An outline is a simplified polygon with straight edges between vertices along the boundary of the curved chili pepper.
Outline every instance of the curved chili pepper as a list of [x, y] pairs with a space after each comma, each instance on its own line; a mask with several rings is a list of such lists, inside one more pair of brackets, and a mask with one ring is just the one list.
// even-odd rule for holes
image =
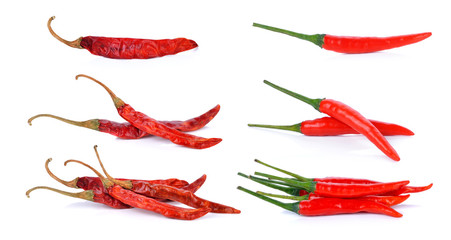
[[320, 112], [324, 113], [342, 122], [366, 137], [377, 147], [390, 158], [396, 161], [401, 159], [394, 149], [376, 127], [367, 119], [358, 112], [347, 105], [338, 101], [330, 99], [312, 99], [278, 86], [265, 80], [264, 83], [278, 90], [310, 105]]
[[[275, 129], [292, 131], [301, 133], [307, 136], [334, 136], [348, 134], [359, 134], [359, 133], [347, 125], [339, 121], [334, 118], [328, 117], [324, 117], [312, 120], [308, 120], [292, 125], [285, 126], [279, 125], [250, 124], [247, 126], [254, 127], [271, 128]], [[414, 133], [408, 129], [399, 125], [373, 120], [369, 120], [384, 136], [401, 135], [414, 135]]]
[[147, 210], [160, 214], [166, 217], [184, 220], [193, 220], [201, 217], [207, 214], [211, 210], [208, 208], [201, 208], [193, 209], [183, 208], [175, 206], [153, 199], [134, 192], [130, 190], [125, 189], [104, 177], [96, 170], [87, 164], [77, 160], [69, 160], [65, 163], [72, 162], [78, 163], [87, 167], [93, 171], [101, 180], [108, 194], [120, 201], [130, 206]]
[[142, 113], [135, 110], [119, 98], [106, 86], [94, 78], [81, 74], [76, 76], [76, 80], [80, 77], [85, 77], [95, 82], [100, 85], [108, 92], [111, 97], [120, 116], [129, 122], [135, 127], [147, 133], [167, 139], [176, 144], [181, 145], [192, 148], [201, 149], [212, 147], [223, 140], [219, 138], [204, 138], [184, 133], [177, 130], [169, 127]]
[[173, 200], [195, 208], [209, 208], [211, 212], [216, 213], [240, 213], [240, 210], [221, 204], [209, 201], [196, 196], [193, 192], [181, 189], [175, 188], [171, 186], [159, 184], [153, 184], [146, 182], [130, 180], [123, 181], [117, 180], [110, 176], [106, 171], [101, 160], [97, 151], [97, 146], [95, 146], [95, 149], [99, 163], [107, 179], [117, 185], [134, 192], [148, 197]]
[[431, 36], [432, 32], [386, 37], [361, 37], [339, 36], [335, 36], [327, 34], [320, 34], [308, 35], [294, 32], [278, 28], [268, 26], [256, 23], [254, 23], [253, 26], [288, 35], [308, 41], [313, 43], [321, 48], [341, 53], [355, 54], [362, 53], [367, 53], [385, 50], [400, 47], [419, 42]]
[[51, 23], [55, 18], [53, 15], [48, 21], [47, 26], [52, 36], [70, 47], [82, 49], [86, 49], [93, 54], [109, 58], [118, 59], [146, 59], [165, 56], [166, 55], [172, 55], [195, 48], [198, 46], [196, 42], [192, 40], [184, 38], [154, 40], [146, 39], [122, 38], [100, 37], [91, 36], [81, 37], [73, 41], [68, 41], [58, 36], [51, 27]]
[[[120, 123], [108, 120], [102, 119], [94, 119], [83, 121], [75, 121], [49, 114], [39, 114], [32, 117], [27, 121], [31, 127], [33, 120], [39, 117], [50, 117], [73, 125], [90, 129], [110, 134], [122, 139], [138, 139], [150, 135], [150, 134], [135, 127], [128, 122]], [[205, 113], [197, 117], [183, 121], [158, 121], [161, 123], [171, 128], [184, 132], [194, 131], [199, 129], [203, 127], [211, 121], [216, 115], [220, 109], [220, 105], [216, 105], [216, 106]]]
[[394, 217], [403, 217], [400, 213], [388, 206], [372, 201], [353, 199], [329, 198], [314, 198], [309, 200], [307, 195], [304, 200], [291, 203], [284, 203], [266, 196], [249, 190], [240, 186], [239, 185], [238, 189], [275, 205], [304, 216], [321, 216], [338, 214], [342, 214], [364, 212], [383, 214]]
[[[286, 174], [295, 178], [303, 182], [322, 182], [326, 183], [349, 184], [371, 184], [380, 183], [382, 182], [366, 179], [350, 178], [336, 177], [314, 178], [307, 178], [291, 172], [286, 170], [281, 169], [263, 162], [255, 158], [255, 162], [256, 162], [273, 169]], [[397, 190], [385, 193], [383, 194], [389, 196], [395, 196], [407, 193], [416, 193], [428, 190], [434, 185], [432, 183], [426, 186], [404, 186]], [[296, 195], [298, 194], [293, 194]]]

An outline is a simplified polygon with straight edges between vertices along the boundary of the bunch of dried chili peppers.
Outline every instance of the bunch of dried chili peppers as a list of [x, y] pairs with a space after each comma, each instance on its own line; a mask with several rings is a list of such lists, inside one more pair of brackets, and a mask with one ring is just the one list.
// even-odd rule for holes
[[[86, 163], [76, 160], [68, 160], [64, 164], [71, 162], [79, 163], [91, 169], [98, 177], [78, 177], [70, 181], [64, 181], [51, 172], [48, 166], [51, 159], [48, 159], [45, 164], [45, 168], [50, 176], [67, 187], [84, 189], [84, 191], [76, 193], [68, 192], [45, 186], [38, 186], [30, 189], [25, 193], [29, 197], [29, 193], [37, 189], [45, 189], [57, 192], [64, 195], [100, 203], [116, 209], [133, 208], [139, 208], [158, 213], [166, 217], [184, 220], [191, 220], [199, 218], [210, 212], [217, 213], [237, 214], [241, 211], [232, 207], [217, 203], [198, 197], [195, 193], [204, 183], [206, 179], [206, 174], [190, 184], [187, 181], [174, 178], [158, 180], [115, 179], [107, 173], [101, 161], [97, 150], [97, 146], [94, 147], [99, 162], [106, 176], [106, 177]], [[183, 208], [168, 203], [167, 201], [177, 201], [193, 208]]]
[[103, 87], [111, 97], [116, 108], [120, 116], [128, 122], [120, 123], [104, 119], [92, 119], [84, 121], [75, 121], [49, 114], [39, 114], [32, 117], [28, 120], [29, 125], [35, 118], [42, 117], [49, 117], [57, 119], [70, 124], [107, 133], [123, 139], [138, 139], [148, 135], [155, 135], [167, 139], [176, 144], [192, 148], [201, 149], [212, 147], [223, 140], [219, 138], [204, 138], [184, 133], [202, 128], [212, 120], [220, 110], [220, 105], [217, 105], [213, 108], [200, 116], [184, 121], [158, 121], [142, 113], [135, 110], [115, 95], [109, 88], [99, 81], [89, 76], [80, 74], [75, 78], [84, 77], [90, 79]]
[[326, 34], [317, 34], [309, 35], [278, 28], [256, 23], [253, 23], [253, 26], [272, 31], [284, 34], [308, 41], [324, 49], [341, 53], [355, 54], [364, 53], [368, 53], [390, 49], [400, 47], [419, 42], [431, 36], [431, 32], [385, 37], [366, 37], [344, 36], [337, 36]]
[[62, 38], [55, 33], [51, 27], [51, 23], [55, 17], [53, 16], [48, 20], [47, 25], [48, 29], [53, 37], [54, 37], [63, 43], [71, 47], [81, 49], [86, 49], [92, 54], [109, 58], [118, 59], [146, 59], [165, 56], [166, 55], [172, 55], [195, 48], [198, 46], [196, 42], [192, 40], [184, 38], [166, 39], [161, 39], [157, 40], [147, 39], [121, 38], [103, 37], [91, 36], [81, 37], [73, 41], [69, 41]]
[[[285, 178], [259, 172], [255, 172], [255, 176], [238, 173], [238, 175], [248, 178], [256, 182], [274, 189], [279, 190], [289, 195], [272, 194], [259, 191], [255, 192], [239, 186], [238, 189], [278, 206], [301, 215], [308, 216], [317, 216], [352, 213], [364, 212], [387, 215], [393, 217], [402, 217], [402, 214], [391, 208], [405, 201], [410, 196], [409, 193], [415, 193], [427, 190], [432, 187], [432, 183], [426, 186], [414, 187], [416, 186], [408, 186], [409, 181], [387, 182], [381, 182], [365, 179], [348, 178], [338, 177], [314, 178], [307, 178], [299, 175], [270, 165], [258, 160], [254, 161], [290, 176], [292, 178]], [[295, 200], [297, 202], [286, 203], [273, 199], [278, 198]]]
[[395, 135], [414, 135], [414, 133], [408, 129], [399, 125], [372, 120], [366, 118], [356, 110], [345, 104], [335, 100], [324, 98], [312, 99], [286, 89], [265, 80], [264, 83], [280, 91], [306, 103], [310, 105], [320, 112], [327, 114], [329, 117], [306, 121], [288, 126], [253, 124], [247, 126], [279, 129], [300, 132], [308, 136], [330, 136], [346, 134], [354, 134], [359, 133], [363, 135], [369, 140], [385, 154], [392, 159], [398, 161], [401, 159], [393, 147], [389, 143], [384, 136]]

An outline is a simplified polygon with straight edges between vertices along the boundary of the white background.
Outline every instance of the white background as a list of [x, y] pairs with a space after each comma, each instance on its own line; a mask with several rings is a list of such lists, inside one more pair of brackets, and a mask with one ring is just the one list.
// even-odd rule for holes
[[[375, 2], [322, 0], [318, 1], [6, 1], [0, 7], [2, 58], [0, 95], [2, 104], [1, 189], [2, 219], [7, 221], [0, 233], [17, 239], [36, 238], [58, 239], [101, 238], [151, 239], [176, 238], [296, 238], [379, 239], [383, 237], [411, 237], [448, 236], [446, 220], [450, 213], [449, 148], [449, 62], [450, 16], [444, 1], [399, 1], [383, 0]], [[342, 215], [322, 217], [303, 217], [269, 204], [236, 189], [240, 185], [253, 190], [270, 190], [238, 176], [239, 171], [250, 174], [256, 171], [276, 173], [254, 162], [255, 158], [309, 177], [337, 176], [366, 178], [383, 181], [411, 180], [411, 185], [435, 184], [431, 190], [413, 195], [396, 209], [405, 216], [399, 219], [373, 214]], [[140, 209], [114, 210], [95, 203], [67, 197], [43, 190], [34, 192], [28, 200], [26, 190], [39, 184], [71, 191], [49, 177], [44, 168], [45, 159], [52, 157], [51, 169], [60, 177], [69, 180], [78, 176], [92, 175], [90, 171], [77, 165], [63, 166], [65, 159], [79, 159], [98, 167], [93, 150], [95, 144], [99, 145], [100, 154], [110, 174], [116, 177], [157, 179], [175, 177], [192, 181], [205, 174], [209, 177], [197, 194], [201, 197], [235, 207], [243, 211], [238, 215], [209, 214], [195, 221], [172, 220]], [[194, 134], [205, 137], [221, 137], [224, 141], [210, 149], [194, 150], [178, 146], [157, 137], [134, 140], [120, 140], [106, 134], [73, 126], [48, 118], [36, 119], [31, 127], [26, 120], [35, 114], [50, 113], [76, 120], [99, 118], [121, 121], [109, 97], [102, 88], [86, 79], [75, 81], [74, 76], [81, 73], [90, 75], [102, 81], [134, 108], [160, 120], [183, 120], [199, 115], [219, 103], [222, 109], [212, 122]], [[337, 99], [357, 109], [368, 118], [401, 124], [417, 133], [411, 137], [387, 137], [402, 158], [400, 162], [391, 161], [362, 136], [308, 137], [291, 132], [249, 128], [246, 123], [291, 124], [324, 116], [307, 105], [263, 84], [264, 79], [310, 97]], [[114, 60], [91, 55], [88, 51], [70, 48], [52, 38], [46, 27], [48, 18], [54, 15], [53, 29], [62, 37], [71, 40], [84, 36], [134, 37], [151, 39], [185, 37], [196, 41], [200, 48], [172, 56], [147, 60]], [[371, 54], [348, 55], [329, 52], [302, 40], [252, 27], [252, 21], [309, 34], [319, 33], [362, 36], [387, 36], [432, 31], [432, 37], [413, 45]]]

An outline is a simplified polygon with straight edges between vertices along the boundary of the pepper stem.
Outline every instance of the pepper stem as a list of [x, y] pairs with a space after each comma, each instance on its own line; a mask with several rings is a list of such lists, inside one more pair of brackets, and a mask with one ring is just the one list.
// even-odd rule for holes
[[78, 180], [78, 177], [70, 181], [65, 181], [59, 178], [51, 172], [48, 166], [48, 165], [52, 159], [53, 158], [48, 158], [45, 164], [45, 168], [48, 174], [54, 179], [60, 183], [68, 187], [74, 188], [78, 188], [77, 184]]
[[303, 182], [310, 182], [314, 180], [310, 178], [306, 178], [294, 173], [290, 172], [289, 171], [278, 168], [263, 162], [257, 159], [255, 159], [255, 162], [259, 163], [263, 165], [278, 171], [284, 173], [297, 179]]
[[287, 178], [284, 178], [272, 175], [259, 172], [255, 172], [255, 175], [266, 177], [270, 179], [274, 179], [282, 181], [287, 183], [289, 186], [299, 188], [307, 191], [308, 192], [314, 192], [315, 188], [315, 182], [312, 181], [308, 182], [301, 182], [298, 180], [291, 179]]
[[284, 203], [279, 201], [257, 193], [247, 189], [240, 186], [239, 186], [236, 188], [256, 197], [268, 202], [285, 209], [293, 212], [298, 213], [298, 202], [292, 203]]
[[51, 23], [55, 18], [55, 16], [51, 16], [53, 17], [49, 18], [47, 25], [48, 29], [53, 37], [54, 37], [61, 42], [71, 47], [76, 48], [83, 49], [83, 47], [81, 45], [82, 37], [79, 38], [73, 41], [69, 41], [62, 38], [54, 32], [52, 28], [51, 27]]
[[274, 197], [284, 199], [294, 200], [299, 201], [308, 200], [308, 195], [298, 196], [291, 196], [275, 194], [262, 192], [260, 191], [255, 192], [257, 193], [266, 196], [270, 197]]
[[37, 189], [45, 189], [49, 190], [71, 197], [78, 198], [86, 200], [93, 201], [94, 199], [94, 194], [92, 190], [88, 190], [76, 193], [68, 192], [53, 188], [44, 186], [38, 186], [30, 189], [26, 192], [26, 196], [29, 198], [30, 197], [29, 194], [33, 191]]
[[84, 77], [89, 79], [95, 82], [100, 85], [108, 92], [112, 99], [114, 103], [116, 108], [119, 108], [126, 104], [119, 98], [105, 85], [101, 82], [92, 77], [82, 74], [80, 74], [75, 77], [77, 81], [79, 77]]
[[81, 161], [72, 159], [64, 162], [65, 167], [67, 164], [68, 163], [72, 162], [80, 164], [88, 168], [94, 172], [100, 179], [106, 188], [108, 188], [114, 185], [114, 182], [111, 181], [106, 178], [99, 172], [91, 166]]
[[290, 125], [274, 125], [256, 124], [248, 124], [248, 126], [252, 127], [269, 128], [283, 130], [293, 131], [296, 132], [300, 132], [301, 123], [296, 123], [298, 124]]
[[323, 47], [325, 34], [319, 34], [309, 35], [295, 32], [287, 30], [269, 26], [261, 24], [255, 23], [253, 23], [253, 26], [272, 31], [284, 34], [308, 41], [313, 43], [321, 48]]
[[246, 175], [242, 173], [238, 173], [238, 175], [242, 176], [249, 179], [253, 181], [274, 189], [276, 189], [291, 195], [299, 196], [299, 188], [289, 187], [286, 186], [287, 184], [283, 182], [279, 182], [277, 181], [260, 178], [254, 176]]
[[104, 167], [99, 155], [97, 148], [99, 146], [95, 145], [94, 148], [98, 161], [102, 169], [102, 170], [108, 179], [109, 180], [114, 183], [124, 188], [128, 189], [132, 189], [133, 187], [133, 185], [131, 181], [127, 181], [125, 180], [123, 181], [114, 179], [114, 178], [109, 175]]
[[264, 80], [264, 83], [282, 92], [291, 96], [308, 104], [315, 108], [316, 110], [320, 111], [319, 109], [321, 101], [324, 99], [322, 98], [318, 99], [314, 99], [306, 97], [297, 93], [291, 91], [276, 85], [266, 80]]
[[41, 117], [48, 117], [56, 119], [75, 126], [83, 127], [94, 130], [99, 130], [99, 121], [98, 119], [94, 119], [83, 121], [77, 121], [71, 120], [57, 116], [50, 114], [39, 114], [32, 117], [28, 120], [28, 124], [31, 126], [34, 119]]

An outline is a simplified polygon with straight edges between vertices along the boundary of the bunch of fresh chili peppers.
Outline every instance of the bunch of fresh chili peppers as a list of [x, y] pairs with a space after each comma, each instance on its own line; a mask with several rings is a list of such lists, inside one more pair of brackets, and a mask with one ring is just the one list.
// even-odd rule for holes
[[253, 26], [276, 32], [281, 33], [311, 42], [316, 45], [327, 50], [343, 53], [353, 54], [368, 53], [390, 49], [400, 47], [419, 42], [431, 36], [432, 32], [427, 32], [414, 34], [385, 37], [365, 37], [343, 36], [337, 36], [326, 34], [319, 34], [309, 35], [278, 28], [256, 23], [253, 23]]
[[200, 116], [184, 121], [158, 121], [142, 113], [135, 110], [129, 105], [124, 102], [119, 98], [105, 85], [92, 77], [80, 74], [75, 78], [84, 77], [90, 79], [103, 87], [110, 95], [120, 116], [128, 122], [120, 123], [104, 119], [92, 119], [84, 121], [75, 121], [49, 114], [39, 114], [32, 117], [27, 121], [30, 125], [35, 118], [42, 117], [49, 117], [57, 119], [70, 124], [107, 133], [123, 139], [138, 139], [148, 135], [155, 135], [169, 140], [176, 144], [192, 148], [201, 149], [212, 147], [223, 140], [219, 138], [204, 138], [184, 133], [202, 128], [212, 120], [220, 110], [220, 105], [217, 105], [213, 108]]
[[55, 33], [51, 27], [51, 23], [55, 17], [53, 16], [48, 20], [47, 27], [53, 37], [54, 37], [63, 43], [71, 47], [81, 49], [86, 49], [92, 54], [109, 58], [118, 59], [146, 59], [165, 56], [166, 55], [172, 55], [195, 48], [198, 46], [196, 42], [192, 40], [184, 38], [166, 39], [155, 40], [147, 39], [121, 38], [101, 37], [91, 36], [81, 37], [73, 41], [69, 41], [62, 38]]
[[[45, 164], [45, 168], [50, 176], [67, 187], [84, 189], [84, 191], [76, 193], [68, 192], [45, 186], [38, 186], [30, 189], [25, 193], [29, 197], [29, 193], [37, 189], [45, 189], [57, 192], [64, 195], [91, 201], [101, 203], [116, 209], [133, 208], [142, 208], [162, 215], [166, 217], [184, 220], [191, 220], [199, 218], [210, 212], [217, 213], [237, 214], [241, 211], [231, 207], [217, 203], [198, 197], [195, 193], [204, 183], [206, 179], [206, 175], [201, 176], [199, 179], [190, 184], [184, 180], [173, 178], [162, 180], [115, 179], [107, 173], [101, 161], [97, 150], [97, 146], [94, 147], [99, 162], [106, 176], [104, 176], [95, 169], [83, 162], [76, 160], [68, 160], [64, 164], [71, 162], [79, 163], [93, 170], [98, 177], [78, 177], [70, 181], [64, 181], [51, 172], [48, 166], [51, 159], [48, 159]], [[167, 203], [167, 201], [177, 201], [193, 208], [183, 208]]]
[[[427, 190], [432, 187], [432, 183], [426, 186], [414, 187], [416, 186], [408, 186], [409, 181], [387, 182], [381, 182], [365, 179], [348, 178], [338, 177], [314, 178], [307, 178], [299, 175], [270, 165], [258, 160], [254, 161], [288, 175], [292, 178], [285, 178], [259, 172], [255, 172], [255, 176], [238, 173], [238, 175], [248, 178], [258, 183], [281, 191], [289, 195], [272, 194], [259, 191], [254, 192], [240, 186], [239, 185], [238, 189], [290, 211], [306, 216], [316, 216], [363, 212], [383, 214], [393, 217], [402, 217], [402, 214], [391, 208], [405, 201], [410, 196], [409, 193], [415, 193]], [[276, 200], [270, 197], [295, 200], [297, 202], [287, 203]]]
[[303, 122], [288, 126], [269, 125], [257, 124], [248, 124], [248, 126], [255, 127], [272, 128], [300, 132], [309, 136], [330, 136], [346, 134], [354, 134], [359, 133], [363, 135], [384, 153], [393, 160], [399, 161], [400, 157], [383, 135], [414, 135], [414, 133], [408, 129], [399, 125], [372, 120], [367, 119], [357, 111], [344, 103], [335, 100], [323, 98], [312, 99], [278, 86], [270, 82], [265, 80], [264, 83], [280, 91], [304, 102], [310, 105], [320, 112], [327, 114], [330, 117], [326, 117]]

